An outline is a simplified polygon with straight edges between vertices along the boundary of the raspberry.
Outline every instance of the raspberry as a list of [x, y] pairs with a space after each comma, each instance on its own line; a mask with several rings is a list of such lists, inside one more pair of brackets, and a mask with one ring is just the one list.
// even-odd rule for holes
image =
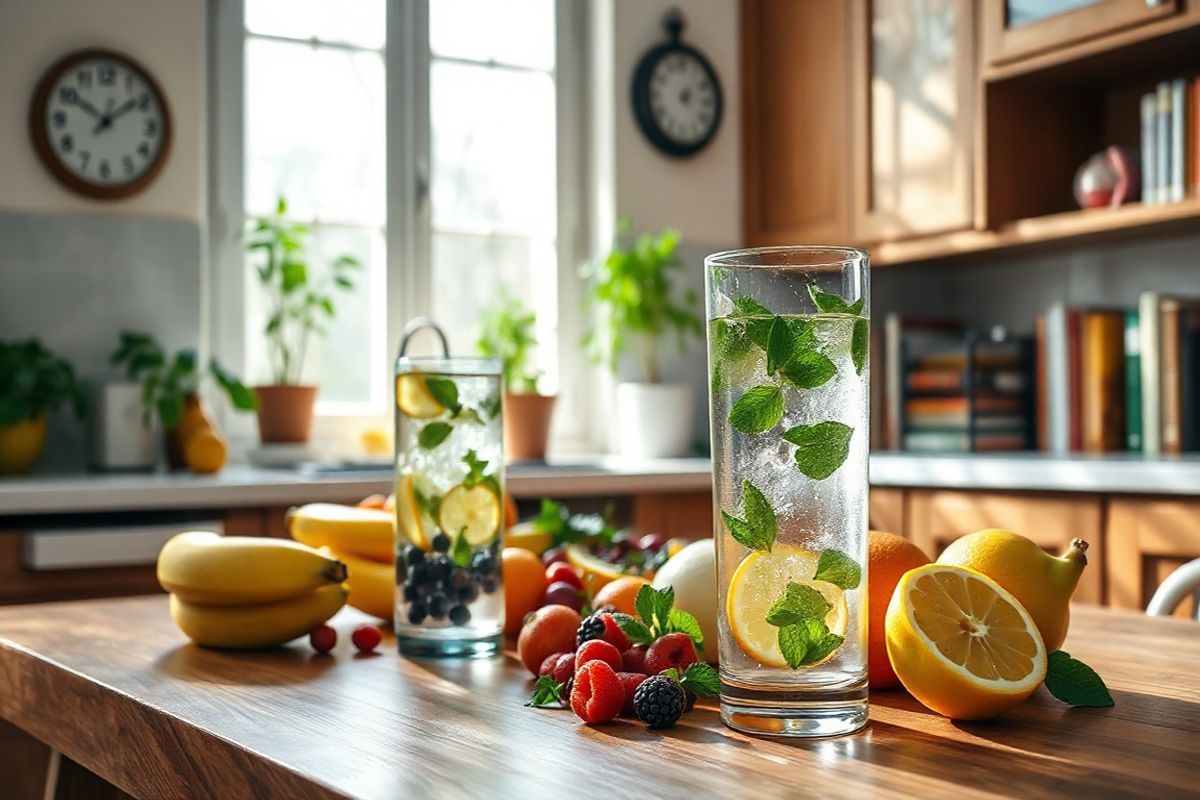
[[372, 625], [359, 625], [352, 633], [351, 641], [358, 650], [362, 653], [370, 653], [375, 651], [382, 639], [382, 635], [379, 629]]
[[620, 713], [623, 716], [634, 716], [634, 695], [637, 688], [646, 680], [648, 676], [639, 673], [625, 672], [619, 672], [618, 677], [621, 681], [625, 689], [625, 702]]
[[557, 652], [546, 657], [541, 664], [537, 673], [539, 677], [549, 675], [551, 675], [560, 658], [565, 653]]
[[685, 633], [670, 633], [661, 637], [651, 644], [646, 652], [645, 663], [645, 669], [648, 674], [656, 675], [669, 668], [675, 668], [682, 674], [690, 664], [695, 663], [698, 659], [693, 640]]
[[605, 641], [597, 639], [586, 642], [577, 650], [575, 662], [578, 666], [592, 660], [602, 660], [615, 671], [622, 669], [622, 660], [620, 652], [611, 644]]
[[599, 613], [595, 613], [583, 619], [578, 629], [576, 636], [576, 641], [577, 647], [583, 645], [585, 642], [603, 638], [606, 631], [606, 626]]
[[591, 660], [579, 667], [574, 676], [570, 697], [570, 704], [573, 711], [587, 724], [595, 724], [610, 721], [616, 717], [624, 705], [625, 693], [624, 686], [614, 670], [605, 661]]
[[554, 681], [561, 683], [565, 683], [574, 674], [576, 659], [574, 653], [565, 653], [559, 656], [550, 674]]
[[622, 666], [624, 671], [646, 674], [645, 661], [647, 647], [643, 645], [634, 645], [622, 653]]
[[658, 675], [647, 678], [634, 692], [634, 707], [637, 717], [648, 724], [651, 729], [672, 727], [684, 712], [686, 702], [684, 690], [677, 681], [665, 676]]

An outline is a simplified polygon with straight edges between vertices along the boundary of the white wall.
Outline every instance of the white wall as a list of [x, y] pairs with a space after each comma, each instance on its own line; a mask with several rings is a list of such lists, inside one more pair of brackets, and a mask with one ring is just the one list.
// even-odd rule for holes
[[[202, 220], [206, 211], [204, 150], [205, 44], [206, 0], [0, 0], [0, 135], [0, 210], [39, 212], [73, 212], [145, 216]], [[146, 67], [162, 86], [172, 113], [174, 136], [170, 157], [157, 179], [144, 191], [124, 201], [98, 201], [78, 196], [61, 186], [43, 166], [31, 143], [28, 127], [29, 102], [41, 76], [59, 57], [85, 47], [103, 47], [123, 52]]]

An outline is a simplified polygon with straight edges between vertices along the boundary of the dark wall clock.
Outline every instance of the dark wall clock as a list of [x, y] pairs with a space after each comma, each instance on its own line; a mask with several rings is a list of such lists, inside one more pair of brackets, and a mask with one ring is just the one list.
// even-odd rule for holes
[[632, 87], [633, 110], [640, 129], [650, 142], [666, 155], [683, 158], [693, 155], [707, 146], [717, 132], [722, 118], [723, 104], [720, 82], [709, 60], [699, 51], [681, 41], [684, 23], [678, 11], [667, 14], [664, 24], [670, 39], [646, 52], [636, 67]]
[[147, 187], [163, 168], [171, 146], [172, 129], [168, 103], [159, 85], [145, 68], [123, 54], [101, 49], [88, 49], [69, 54], [50, 67], [38, 84], [30, 107], [30, 128], [37, 153], [51, 173], [67, 188], [91, 198], [114, 199], [129, 197]]

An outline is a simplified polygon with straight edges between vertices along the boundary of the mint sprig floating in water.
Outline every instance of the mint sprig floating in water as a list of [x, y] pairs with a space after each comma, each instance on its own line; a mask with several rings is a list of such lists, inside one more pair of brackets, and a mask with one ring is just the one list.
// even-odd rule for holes
[[453, 427], [449, 424], [445, 422], [433, 422], [424, 426], [418, 435], [418, 443], [421, 448], [427, 450], [432, 450], [445, 441], [453, 431]]
[[457, 386], [451, 379], [441, 377], [431, 376], [425, 378], [425, 385], [430, 394], [437, 402], [448, 410], [452, 417], [458, 415], [462, 409], [459, 399], [459, 394]]
[[750, 434], [763, 433], [778, 424], [782, 418], [784, 410], [783, 394], [780, 388], [772, 384], [765, 384], [748, 389], [734, 404], [729, 413], [729, 423], [736, 430]]
[[863, 297], [849, 306], [841, 296], [820, 291], [815, 284], [809, 286], [810, 297], [819, 311], [827, 313], [840, 313], [858, 317], [854, 322], [851, 340], [851, 357], [857, 374], [861, 374], [866, 364], [869, 347], [869, 322], [860, 316], [865, 306]]
[[826, 549], [820, 555], [817, 569], [814, 579], [829, 582], [844, 590], [851, 590], [857, 588], [861, 581], [862, 572], [861, 567], [858, 563], [842, 552], [834, 549]]
[[793, 669], [818, 663], [826, 658], [844, 642], [843, 637], [829, 632], [823, 620], [812, 618], [807, 618], [796, 624], [790, 624], [779, 628], [778, 640], [781, 652], [789, 668]]
[[853, 434], [853, 428], [840, 422], [827, 421], [811, 425], [796, 426], [783, 433], [783, 439], [797, 446], [794, 457], [797, 467], [803, 474], [814, 480], [821, 480], [830, 476], [843, 464], [848, 455], [850, 441]]
[[1050, 653], [1048, 657], [1047, 671], [1044, 684], [1054, 697], [1075, 707], [1111, 707], [1116, 704], [1101, 677], [1090, 667], [1061, 650]]
[[761, 491], [748, 480], [742, 480], [742, 513], [744, 518], [737, 518], [722, 509], [721, 516], [732, 537], [741, 544], [752, 549], [771, 550], [777, 533], [777, 516]]

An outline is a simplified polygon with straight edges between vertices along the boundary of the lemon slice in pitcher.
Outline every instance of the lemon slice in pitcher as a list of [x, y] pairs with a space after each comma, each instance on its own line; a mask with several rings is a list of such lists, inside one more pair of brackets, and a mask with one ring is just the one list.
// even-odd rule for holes
[[424, 376], [416, 373], [399, 375], [396, 382], [396, 400], [398, 408], [407, 416], [414, 419], [428, 419], [438, 416], [444, 412], [445, 408], [432, 394], [429, 390]]
[[481, 484], [469, 488], [459, 483], [443, 496], [438, 509], [438, 523], [441, 529], [453, 538], [462, 530], [467, 543], [473, 547], [489, 543], [499, 529], [501, 520], [501, 507], [499, 499], [491, 489]]

